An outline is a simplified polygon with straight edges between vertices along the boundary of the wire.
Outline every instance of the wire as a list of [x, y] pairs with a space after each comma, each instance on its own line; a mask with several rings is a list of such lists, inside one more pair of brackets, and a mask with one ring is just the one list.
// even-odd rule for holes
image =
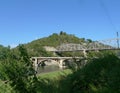
[[104, 12], [106, 15], [108, 19], [108, 20], [113, 28], [113, 30], [117, 32], [117, 30], [112, 20], [110, 15], [109, 14], [108, 10], [103, 1], [104, 0], [99, 0], [101, 8], [102, 7], [104, 11]]

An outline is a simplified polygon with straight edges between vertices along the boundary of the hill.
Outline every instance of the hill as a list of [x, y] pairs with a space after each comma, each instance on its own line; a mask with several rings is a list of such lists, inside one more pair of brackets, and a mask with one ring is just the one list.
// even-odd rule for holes
[[28, 45], [32, 46], [37, 44], [41, 46], [49, 46], [56, 47], [61, 44], [66, 43], [78, 43], [85, 42], [85, 39], [83, 38], [79, 38], [73, 35], [65, 33], [66, 32], [60, 32], [60, 34], [54, 33], [51, 35], [47, 37], [32, 41], [32, 42], [28, 44]]
[[[51, 52], [46, 51], [44, 47], [46, 46], [49, 47], [55, 48], [60, 45], [64, 43], [72, 43], [81, 44], [86, 42], [90, 42], [93, 41], [89, 39], [85, 40], [85, 38], [79, 38], [74, 35], [68, 34], [62, 31], [58, 34], [56, 33], [54, 33], [51, 35], [50, 36], [38, 39], [26, 44], [25, 45], [25, 46], [27, 49], [30, 56], [58, 56], [58, 55], [53, 55], [53, 53]], [[69, 53], [63, 53], [59, 55], [59, 56], [73, 56]]]

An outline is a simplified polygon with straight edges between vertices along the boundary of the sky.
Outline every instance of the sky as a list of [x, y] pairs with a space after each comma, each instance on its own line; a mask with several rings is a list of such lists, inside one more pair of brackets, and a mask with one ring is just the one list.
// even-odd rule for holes
[[106, 39], [115, 38], [116, 36], [116, 32], [120, 32], [120, 0], [0, 0], [0, 44], [6, 46], [10, 45], [11, 47], [15, 47], [16, 45], [21, 44], [27, 43], [40, 38], [47, 37], [52, 34], [54, 33], [58, 33], [61, 31], [63, 31], [69, 34], [72, 34], [80, 38], [85, 38], [95, 40], [102, 40]]

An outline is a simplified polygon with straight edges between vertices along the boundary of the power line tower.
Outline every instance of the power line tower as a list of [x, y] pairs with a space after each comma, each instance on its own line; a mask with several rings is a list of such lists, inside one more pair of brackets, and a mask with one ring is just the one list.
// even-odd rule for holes
[[117, 31], [117, 46], [119, 49], [119, 33]]

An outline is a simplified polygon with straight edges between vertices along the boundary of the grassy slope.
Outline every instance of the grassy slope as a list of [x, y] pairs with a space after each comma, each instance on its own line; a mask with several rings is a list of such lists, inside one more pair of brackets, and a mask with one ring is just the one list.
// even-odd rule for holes
[[52, 80], [53, 78], [53, 80], [57, 79], [61, 76], [65, 76], [72, 73], [70, 69], [66, 69], [68, 70], [56, 71], [48, 73], [39, 74], [38, 77], [40, 79], [48, 79]]
[[[66, 79], [64, 78], [68, 76], [67, 75], [71, 74], [73, 72], [70, 70], [64, 70], [62, 71], [57, 71], [43, 74], [39, 75], [38, 74], [38, 78], [39, 82], [36, 84], [37, 88], [36, 87], [37, 93], [63, 93], [59, 91], [61, 91], [61, 88], [62, 88], [63, 91], [63, 87], [60, 86], [64, 86], [66, 84], [62, 82], [64, 81], [62, 80]], [[67, 87], [66, 85], [64, 88]]]
[[[55, 89], [57, 88], [54, 87], [58, 85], [60, 80], [69, 74], [73, 73], [70, 71], [72, 70], [66, 69], [68, 70], [58, 71], [47, 73], [37, 75], [39, 81], [36, 85], [37, 89], [36, 88], [37, 92], [38, 93], [54, 93], [49, 91], [51, 90], [54, 91], [59, 91]], [[15, 93], [12, 89], [9, 84], [5, 84], [4, 82], [0, 80], [0, 93]], [[52, 88], [49, 86], [54, 86]]]

